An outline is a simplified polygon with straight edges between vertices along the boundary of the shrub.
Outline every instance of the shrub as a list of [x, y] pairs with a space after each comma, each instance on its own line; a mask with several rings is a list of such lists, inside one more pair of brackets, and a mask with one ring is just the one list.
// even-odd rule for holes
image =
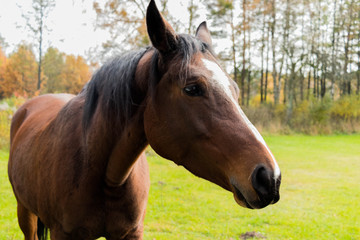
[[341, 98], [333, 104], [333, 106], [331, 109], [331, 115], [333, 119], [339, 119], [348, 121], [355, 120], [360, 118], [360, 99], [358, 96], [354, 96], [350, 95], [351, 96], [346, 96]]
[[306, 133], [310, 134], [309, 133], [309, 132], [311, 124], [310, 112], [311, 102], [307, 100], [305, 100], [297, 106], [294, 109], [291, 121], [290, 122], [291, 126], [295, 129], [298, 129], [298, 131]]
[[326, 96], [320, 100], [313, 98], [301, 102], [295, 105], [290, 119], [287, 119], [287, 106], [283, 104], [279, 104], [275, 106], [272, 104], [263, 104], [256, 106], [243, 107], [244, 111], [252, 123], [262, 132], [289, 134], [294, 132], [299, 133], [303, 133], [312, 135], [321, 134], [346, 133], [353, 133], [360, 132], [360, 98], [356, 96], [349, 96], [343, 97], [338, 100], [334, 101], [328, 96]]

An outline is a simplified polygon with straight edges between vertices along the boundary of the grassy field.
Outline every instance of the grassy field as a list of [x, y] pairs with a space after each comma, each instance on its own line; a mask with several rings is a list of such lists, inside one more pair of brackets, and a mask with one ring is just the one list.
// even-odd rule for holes
[[[235, 202], [231, 194], [210, 183], [195, 177], [182, 168], [153, 154], [149, 153], [149, 159], [151, 175], [151, 187], [148, 208], [145, 223], [145, 239], [151, 240], [170, 239], [214, 239], [235, 240], [242, 239], [240, 235], [249, 232], [257, 232], [267, 239], [360, 239], [360, 134], [349, 136], [270, 136], [265, 138], [277, 159], [282, 171], [283, 180], [281, 188], [281, 197], [280, 202], [261, 210], [250, 210], [239, 207]], [[0, 151], [0, 239], [23, 239], [16, 221], [16, 204], [7, 177], [7, 151]]]

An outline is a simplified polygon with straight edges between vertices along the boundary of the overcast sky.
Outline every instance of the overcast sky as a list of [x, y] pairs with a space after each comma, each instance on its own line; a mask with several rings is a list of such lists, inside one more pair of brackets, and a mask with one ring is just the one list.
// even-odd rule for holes
[[[50, 46], [58, 48], [59, 50], [68, 54], [85, 55], [88, 50], [97, 46], [106, 40], [108, 34], [102, 30], [94, 28], [96, 18], [96, 14], [92, 7], [93, 0], [56, 0], [56, 6], [50, 13], [46, 23], [52, 31], [46, 33], [44, 37], [44, 50]], [[34, 41], [25, 26], [25, 22], [21, 15], [22, 11], [31, 10], [31, 0], [0, 0], [0, 34], [9, 46], [5, 50], [7, 54], [13, 51], [16, 46], [23, 41], [30, 43]], [[187, 1], [181, 1], [186, 4], [181, 4], [180, 1], [169, 1], [169, 11], [176, 19], [186, 18], [186, 5]], [[201, 14], [202, 16], [198, 19], [199, 23], [205, 20], [205, 14]], [[19, 4], [23, 10], [19, 9]]]

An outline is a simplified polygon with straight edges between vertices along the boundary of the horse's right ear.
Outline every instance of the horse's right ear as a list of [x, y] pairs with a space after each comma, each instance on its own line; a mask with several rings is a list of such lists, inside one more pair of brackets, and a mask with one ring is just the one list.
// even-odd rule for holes
[[147, 9], [146, 17], [146, 21], [148, 34], [152, 43], [154, 47], [160, 51], [160, 53], [165, 54], [170, 52], [176, 49], [177, 45], [177, 36], [175, 32], [168, 22], [163, 18], [156, 5], [154, 0], [151, 0]]
[[197, 38], [208, 44], [211, 48], [212, 44], [212, 40], [211, 37], [210, 32], [207, 27], [206, 20], [199, 25], [199, 26], [196, 31], [196, 38]]

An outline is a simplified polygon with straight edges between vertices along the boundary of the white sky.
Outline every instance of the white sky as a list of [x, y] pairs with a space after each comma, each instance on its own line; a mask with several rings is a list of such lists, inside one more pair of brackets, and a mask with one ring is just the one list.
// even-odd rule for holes
[[[56, 0], [56, 7], [51, 11], [47, 20], [47, 24], [52, 31], [48, 32], [44, 35], [44, 50], [51, 46], [56, 47], [61, 51], [70, 54], [81, 55], [85, 56], [88, 50], [99, 45], [107, 39], [107, 33], [102, 30], [94, 28], [96, 17], [95, 11], [92, 9], [93, 0]], [[0, 34], [9, 46], [4, 50], [7, 54], [11, 53], [17, 45], [23, 41], [30, 43], [34, 40], [25, 27], [25, 20], [21, 17], [22, 10], [17, 6], [20, 5], [25, 11], [31, 8], [31, 0], [0, 0]], [[186, 6], [188, 1], [172, 1], [169, 1], [169, 12], [177, 19], [186, 21], [187, 15]], [[197, 24], [205, 20], [205, 13], [203, 10]]]

